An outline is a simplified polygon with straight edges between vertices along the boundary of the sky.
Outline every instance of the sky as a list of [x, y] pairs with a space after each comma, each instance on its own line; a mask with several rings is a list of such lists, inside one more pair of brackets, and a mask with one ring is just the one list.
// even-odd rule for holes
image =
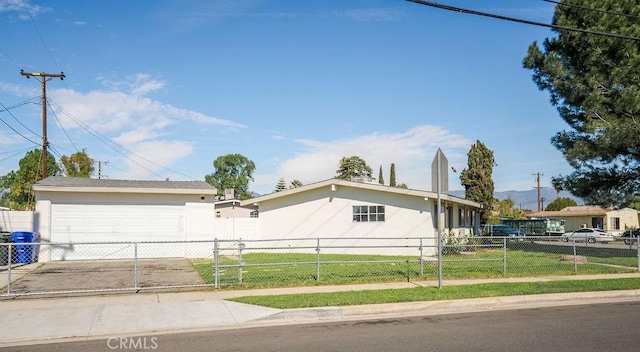
[[[65, 79], [53, 78], [47, 82], [47, 137], [55, 159], [84, 150], [96, 161], [96, 176], [100, 168], [102, 178], [140, 180], [201, 180], [214, 171], [213, 160], [227, 154], [241, 154], [255, 163], [254, 179], [248, 189], [260, 194], [272, 193], [281, 177], [288, 183], [296, 179], [307, 185], [334, 177], [341, 157], [358, 156], [367, 162], [376, 178], [381, 166], [387, 185], [392, 162], [395, 166], [396, 180], [412, 189], [431, 190], [431, 164], [439, 147], [449, 161], [449, 190], [462, 190], [458, 174], [466, 167], [468, 150], [478, 140], [494, 152], [496, 163], [492, 173], [496, 191], [529, 190], [537, 186], [535, 173], [541, 173], [541, 187], [551, 187], [551, 177], [570, 174], [571, 168], [549, 139], [567, 127], [551, 104], [547, 92], [539, 91], [522, 62], [530, 45], [555, 35], [549, 28], [448, 11], [401, 0], [343, 0], [337, 1], [245, 0], [64, 1], [0, 0], [0, 176], [17, 169], [19, 160], [42, 143], [41, 83], [35, 78], [28, 79], [19, 72], [65, 73]], [[438, 3], [551, 24], [555, 5], [541, 0], [445, 0]]]

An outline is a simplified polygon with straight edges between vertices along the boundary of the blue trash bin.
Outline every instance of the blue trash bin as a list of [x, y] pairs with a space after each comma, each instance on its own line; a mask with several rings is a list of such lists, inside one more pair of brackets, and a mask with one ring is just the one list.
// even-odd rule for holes
[[39, 245], [34, 243], [40, 243], [40, 234], [35, 232], [12, 232], [12, 241], [14, 244], [14, 263], [27, 264], [35, 263], [38, 259], [39, 253]]

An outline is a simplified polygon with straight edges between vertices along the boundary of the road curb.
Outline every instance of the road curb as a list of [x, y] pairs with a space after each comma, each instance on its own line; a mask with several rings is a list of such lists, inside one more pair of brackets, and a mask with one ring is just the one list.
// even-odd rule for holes
[[342, 319], [349, 320], [391, 316], [413, 316], [450, 314], [497, 310], [520, 309], [555, 306], [559, 306], [626, 301], [640, 301], [640, 290], [625, 290], [621, 291], [605, 291], [570, 293], [560, 293], [518, 296], [507, 296], [465, 299], [409, 302], [333, 307], [287, 309], [273, 315], [252, 321], [292, 321], [318, 319], [323, 320], [338, 320]]

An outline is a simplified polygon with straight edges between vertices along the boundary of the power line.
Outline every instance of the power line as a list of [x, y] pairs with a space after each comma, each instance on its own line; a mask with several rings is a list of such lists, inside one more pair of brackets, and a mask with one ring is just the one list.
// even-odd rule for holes
[[592, 8], [586, 6], [575, 4], [567, 3], [563, 3], [558, 1], [552, 0], [541, 0], [543, 1], [559, 5], [560, 6], [569, 7], [573, 7], [591, 11], [596, 12], [613, 15], [630, 18], [633, 19], [640, 20], [640, 17], [632, 15], [621, 13], [604, 10], [600, 9]]
[[628, 36], [609, 33], [576, 28], [544, 23], [504, 16], [457, 7], [439, 4], [427, 1], [419, 0], [407, 0], [407, 1], [423, 5], [456, 12], [482, 16], [515, 22], [545, 27], [560, 30], [572, 31], [577, 32], [608, 37], [638, 41], [640, 41], [639, 37]]
[[[26, 140], [36, 145], [39, 145], [39, 143], [32, 140], [25, 136], [21, 133], [15, 129], [5, 121], [1, 118], [0, 117], [0, 121], [1, 121], [8, 127], [17, 134]], [[0, 106], [1, 106], [6, 109], [4, 110], [7, 112], [17, 121], [18, 121], [12, 113], [0, 102]]]
[[[82, 128], [90, 134], [95, 137], [101, 142], [119, 154], [146, 170], [160, 178], [162, 178], [162, 176], [149, 169], [143, 165], [132, 159], [127, 155], [119, 150], [118, 148], [125, 150], [134, 155], [134, 153], [121, 146], [102, 135], [76, 119], [70, 114], [64, 110], [61, 106], [52, 101], [53, 104], [63, 113]], [[119, 148], [114, 147], [113, 145], [117, 146]]]
[[47, 103], [51, 109], [51, 111], [53, 114], [55, 119], [58, 124], [58, 125], [62, 130], [73, 147], [76, 151], [77, 152], [79, 152], [78, 148], [76, 146], [73, 142], [71, 138], [67, 132], [62, 125], [56, 114], [54, 108], [53, 110], [49, 104], [49, 100], [47, 100]]
[[26, 100], [20, 103], [15, 104], [6, 108], [7, 109], [0, 109], [0, 112], [3, 112], [15, 109], [22, 106], [29, 104], [39, 104], [36, 102], [31, 101], [35, 99], [39, 99], [41, 98], [37, 96]]
[[146, 162], [157, 166], [161, 168], [189, 178], [195, 180], [196, 178], [182, 173], [147, 159], [124, 147], [112, 141], [108, 138], [95, 131], [88, 126], [74, 118], [71, 114], [67, 112], [59, 105], [52, 101], [50, 102], [68, 117], [86, 131], [108, 147], [132, 162], [160, 178], [164, 178], [162, 176], [138, 162], [118, 149], [121, 149]]
[[[0, 111], [1, 112], [9, 112], [9, 110], [28, 104], [28, 103], [37, 104], [37, 103], [30, 101], [34, 99], [39, 99], [39, 97], [35, 97], [21, 103], [16, 104]], [[13, 119], [30, 132], [35, 135], [41, 137], [40, 135], [32, 130], [24, 124], [12, 114], [10, 112], [10, 114], [13, 118]]]
[[24, 3], [24, 1], [21, 1], [23, 6], [26, 10], [26, 12], [28, 15], [34, 27], [36, 32], [49, 55], [52, 60], [58, 68], [61, 72], [62, 70], [59, 64], [58, 63], [55, 59], [45, 41], [39, 30], [33, 17], [27, 7]]
[[1, 52], [3, 56], [9, 59], [14, 66], [19, 69], [20, 68], [12, 58], [0, 47], [0, 54]]
[[0, 162], [5, 161], [21, 154], [27, 151], [33, 150], [32, 149], [30, 146], [29, 148], [21, 149], [17, 151], [5, 152], [0, 152], [0, 154], [3, 154], [14, 153], [2, 159], [0, 159]]

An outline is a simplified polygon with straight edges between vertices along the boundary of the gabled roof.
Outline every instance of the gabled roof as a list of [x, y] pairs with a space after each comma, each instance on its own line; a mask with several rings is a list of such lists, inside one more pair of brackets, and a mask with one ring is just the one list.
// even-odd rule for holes
[[66, 192], [104, 192], [127, 193], [159, 193], [216, 195], [217, 191], [214, 187], [207, 183], [202, 181], [164, 181], [130, 180], [96, 179], [73, 177], [68, 177], [52, 176], [39, 181], [33, 185], [33, 191]]
[[[242, 201], [240, 205], [244, 206], [267, 201], [292, 195], [324, 187], [348, 187], [366, 190], [371, 190], [392, 193], [400, 195], [406, 195], [424, 198], [437, 199], [437, 193], [435, 192], [411, 189], [406, 189], [388, 186], [376, 183], [368, 183], [356, 182], [339, 179], [331, 179], [294, 188], [289, 189], [260, 196]], [[481, 204], [473, 201], [443, 193], [439, 196], [443, 200], [457, 203], [467, 205], [472, 207], [481, 208]]]

